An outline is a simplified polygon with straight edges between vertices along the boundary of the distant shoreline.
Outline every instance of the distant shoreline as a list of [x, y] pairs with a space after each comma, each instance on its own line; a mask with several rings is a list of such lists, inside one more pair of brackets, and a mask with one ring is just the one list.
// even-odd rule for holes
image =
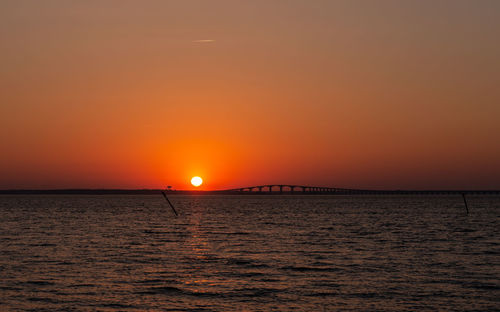
[[339, 195], [451, 195], [455, 194], [488, 195], [500, 195], [500, 190], [358, 190], [340, 191], [333, 193], [311, 192], [305, 192], [297, 191], [293, 192], [287, 191], [280, 192], [274, 191], [272, 193], [264, 191], [262, 192], [255, 191], [251, 192], [247, 191], [234, 191], [222, 190], [218, 191], [186, 190], [171, 190], [167, 191], [159, 189], [54, 189], [44, 190], [22, 189], [9, 189], [5, 190], [0, 190], [0, 195], [157, 195], [164, 191], [168, 194], [177, 195], [281, 195], [328, 195], [332, 196]]

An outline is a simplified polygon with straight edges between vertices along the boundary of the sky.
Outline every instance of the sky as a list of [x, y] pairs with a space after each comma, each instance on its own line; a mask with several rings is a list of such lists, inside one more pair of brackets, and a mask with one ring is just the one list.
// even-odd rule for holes
[[200, 1], [52, 1], [1, 0], [0, 11], [0, 189], [107, 188], [160, 188], [170, 185], [176, 189], [191, 189], [190, 180], [195, 174], [205, 179], [201, 189], [221, 189], [273, 183], [353, 188], [390, 189], [500, 189], [500, 1], [425, 0], [411, 1], [304, 0]]

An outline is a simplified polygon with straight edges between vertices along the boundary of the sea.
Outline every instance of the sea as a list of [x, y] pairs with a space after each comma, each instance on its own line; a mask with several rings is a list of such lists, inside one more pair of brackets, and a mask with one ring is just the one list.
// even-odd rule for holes
[[0, 311], [500, 311], [500, 196], [488, 195], [467, 196], [469, 214], [460, 195], [354, 195], [171, 195], [170, 200], [179, 214], [175, 215], [162, 195], [0, 195]]

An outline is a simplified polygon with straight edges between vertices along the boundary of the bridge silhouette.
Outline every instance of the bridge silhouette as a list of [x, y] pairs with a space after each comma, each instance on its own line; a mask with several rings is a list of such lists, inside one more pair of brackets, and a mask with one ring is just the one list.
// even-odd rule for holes
[[347, 189], [327, 187], [309, 186], [301, 185], [279, 184], [268, 184], [266, 185], [261, 185], [245, 187], [222, 190], [224, 192], [244, 192], [267, 193], [282, 193], [286, 192], [291, 193], [336, 193], [344, 191], [350, 191]]
[[459, 194], [500, 194], [500, 191], [496, 190], [379, 190], [355, 189], [314, 186], [283, 184], [267, 184], [265, 185], [249, 186], [216, 191], [217, 193], [234, 194], [283, 194], [331, 194], [346, 195], [363, 194], [367, 195], [371, 194], [376, 195], [403, 195], [408, 194], [420, 195]]

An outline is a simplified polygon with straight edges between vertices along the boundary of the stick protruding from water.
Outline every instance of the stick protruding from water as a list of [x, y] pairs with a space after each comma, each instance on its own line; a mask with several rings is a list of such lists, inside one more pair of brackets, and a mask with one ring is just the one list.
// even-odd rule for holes
[[466, 194], [464, 193], [462, 193], [462, 195], [464, 202], [467, 214], [469, 214], [469, 211], [466, 198]]
[[175, 209], [174, 207], [166, 195], [164, 191], [161, 191], [162, 194], [172, 209], [176, 216], [178, 216], [178, 214]]

